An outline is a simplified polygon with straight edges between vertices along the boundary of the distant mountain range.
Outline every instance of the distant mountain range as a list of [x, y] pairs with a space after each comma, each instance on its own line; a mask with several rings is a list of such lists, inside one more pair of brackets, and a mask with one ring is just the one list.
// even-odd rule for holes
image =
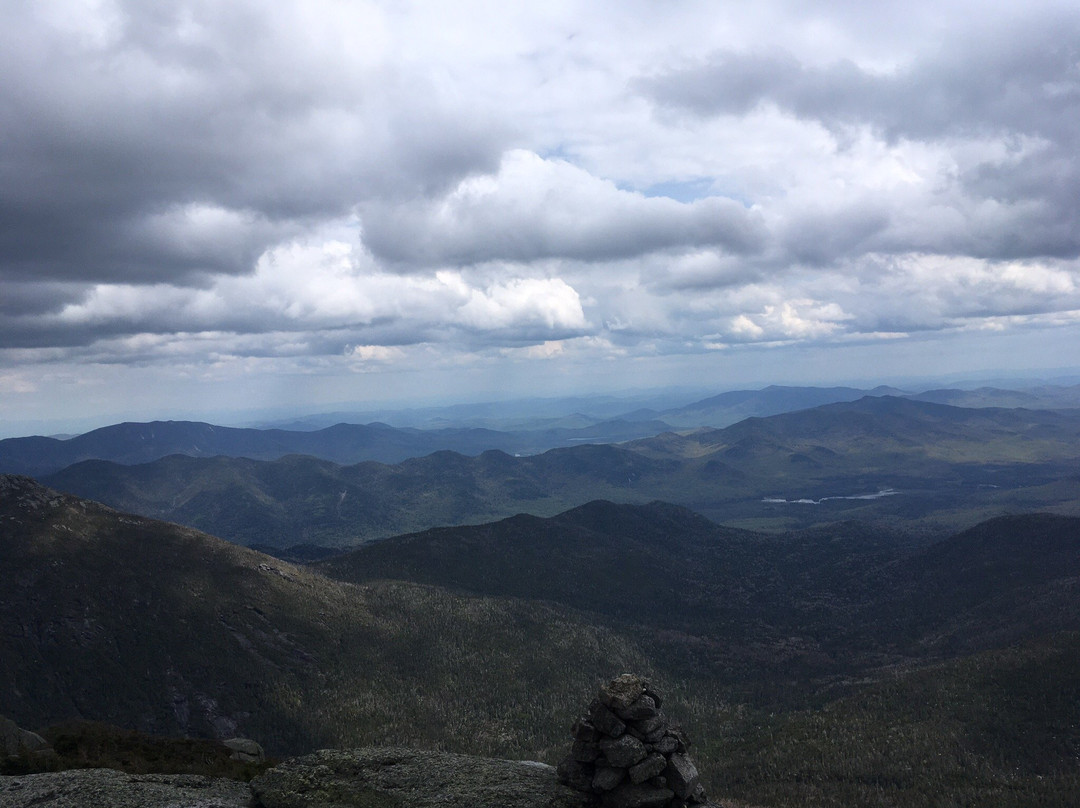
[[867, 396], [904, 395], [900, 389], [882, 386], [869, 390], [845, 387], [824, 388], [779, 386], [773, 385], [760, 390], [744, 390], [727, 392], [678, 408], [649, 414], [678, 428], [725, 427], [750, 417], [764, 417], [841, 402], [853, 401]]
[[38, 476], [54, 472], [80, 461], [98, 459], [127, 465], [148, 462], [171, 455], [198, 457], [221, 456], [273, 460], [292, 454], [306, 455], [345, 464], [371, 460], [390, 464], [439, 451], [453, 451], [470, 456], [492, 449], [514, 454], [532, 454], [555, 447], [585, 443], [609, 443], [652, 435], [670, 428], [666, 423], [651, 421], [636, 422], [618, 421], [601, 422], [579, 428], [554, 428], [538, 431], [512, 433], [476, 428], [425, 430], [392, 427], [378, 423], [360, 425], [343, 423], [315, 431], [240, 429], [187, 421], [163, 421], [146, 423], [125, 423], [106, 427], [64, 440], [42, 437], [0, 439], [0, 472]]
[[298, 544], [342, 546], [437, 525], [480, 522], [531, 509], [550, 515], [597, 496], [620, 499], [637, 496], [636, 485], [641, 479], [656, 480], [680, 467], [677, 461], [655, 460], [616, 446], [590, 444], [518, 458], [493, 450], [474, 457], [443, 451], [391, 465], [369, 462], [346, 466], [297, 454], [270, 462], [227, 457], [199, 458], [174, 455], [147, 464], [128, 466], [102, 461], [85, 461], [43, 478], [49, 485], [126, 510], [189, 525], [241, 543], [283, 548]]
[[674, 392], [625, 398], [606, 396], [480, 403], [407, 410], [341, 411], [257, 425], [282, 429], [314, 430], [342, 422], [361, 423], [380, 421], [396, 426], [426, 429], [459, 428], [482, 428], [500, 431], [540, 431], [552, 428], [582, 428], [609, 420], [638, 421], [659, 419], [679, 429], [728, 426], [747, 417], [761, 417], [833, 403], [856, 400], [867, 395], [893, 395], [963, 407], [1026, 407], [1044, 409], [1080, 408], [1080, 385], [1042, 385], [1019, 389], [985, 386], [974, 389], [943, 388], [913, 393], [886, 386], [867, 389], [848, 387], [825, 388], [772, 385], [762, 389], [731, 391], [682, 404], [672, 403], [680, 397]]
[[581, 445], [521, 458], [493, 450], [471, 457], [444, 451], [390, 465], [369, 462], [346, 466], [310, 457], [290, 456], [274, 461], [173, 456], [131, 467], [104, 461], [84, 461], [42, 478], [49, 485], [129, 511], [186, 524], [241, 543], [276, 548], [310, 544], [340, 547], [435, 526], [485, 522], [523, 512], [546, 517], [593, 499], [640, 503], [658, 499], [684, 505], [728, 525], [785, 530], [849, 518], [875, 519], [945, 532], [1003, 512], [1053, 508], [1080, 514], [1080, 483], [1075, 472], [1080, 452], [1080, 413], [1036, 410], [966, 409], [881, 395], [743, 422], [724, 429], [662, 435], [618, 445]]
[[[379, 541], [306, 570], [182, 527], [117, 512], [43, 487], [26, 477], [0, 476], [0, 559], [6, 582], [0, 590], [0, 712], [29, 727], [82, 716], [149, 731], [255, 736], [276, 755], [330, 745], [406, 744], [553, 761], [567, 750], [566, 728], [583, 698], [614, 671], [641, 670], [670, 693], [664, 709], [682, 719], [695, 739], [694, 759], [720, 791], [755, 804], [799, 805], [808, 774], [824, 776], [848, 804], [865, 804], [869, 788], [892, 806], [976, 795], [984, 806], [1076, 801], [1075, 754], [1080, 740], [1080, 519], [1040, 514], [999, 517], [935, 543], [850, 522], [812, 531], [770, 535], [722, 528], [683, 508], [659, 502], [637, 506], [595, 501], [548, 519], [518, 516], [492, 524], [435, 530]], [[1022, 795], [1021, 802], [1000, 802], [1002, 793]]]
[[[174, 454], [201, 457], [228, 456], [272, 461], [291, 454], [303, 454], [344, 465], [368, 461], [394, 463], [440, 451], [452, 451], [473, 457], [491, 449], [522, 456], [585, 443], [618, 443], [654, 436], [667, 431], [726, 427], [748, 418], [769, 416], [873, 397], [900, 396], [913, 400], [967, 407], [1080, 408], [1080, 387], [1046, 387], [1022, 392], [983, 387], [977, 390], [936, 390], [910, 396], [888, 386], [867, 390], [845, 387], [824, 388], [771, 386], [761, 390], [728, 392], [677, 408], [659, 410], [640, 408], [611, 418], [571, 412], [555, 417], [531, 418], [495, 417], [495, 404], [479, 410], [485, 417], [463, 418], [461, 424], [423, 429], [379, 423], [338, 423], [313, 430], [311, 423], [321, 423], [322, 418], [290, 423], [291, 428], [244, 429], [187, 421], [164, 421], [117, 424], [65, 439], [36, 436], [0, 440], [0, 472], [43, 476], [85, 460], [104, 460], [127, 465], [150, 462]], [[470, 420], [504, 426], [499, 429], [468, 424]], [[600, 411], [609, 411], [614, 403], [603, 399]], [[427, 423], [442, 423], [433, 417]]]

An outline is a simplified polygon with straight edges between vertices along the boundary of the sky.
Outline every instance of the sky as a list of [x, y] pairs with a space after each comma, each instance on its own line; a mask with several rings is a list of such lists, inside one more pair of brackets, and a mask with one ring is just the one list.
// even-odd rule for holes
[[311, 411], [338, 402], [426, 401], [598, 392], [674, 384], [727, 389], [771, 383], [814, 383], [1080, 366], [1080, 4], [1069, 2], [959, 1], [561, 2], [364, 2], [360, 0], [16, 0], [0, 6], [0, 428], [34, 420], [152, 418], [278, 406]]

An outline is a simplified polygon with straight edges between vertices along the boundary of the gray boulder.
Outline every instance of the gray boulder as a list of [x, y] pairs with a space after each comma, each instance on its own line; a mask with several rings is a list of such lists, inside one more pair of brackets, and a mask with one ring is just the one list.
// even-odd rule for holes
[[644, 695], [648, 684], [643, 678], [637, 675], [627, 673], [619, 676], [600, 687], [599, 698], [602, 702], [617, 714], [628, 708]]
[[36, 752], [50, 748], [48, 742], [36, 733], [22, 729], [9, 719], [0, 716], [0, 749], [5, 757], [13, 757]]
[[155, 806], [173, 808], [251, 808], [254, 804], [248, 784], [237, 781], [193, 775], [134, 775], [108, 769], [86, 769], [12, 777], [0, 777], [0, 808], [148, 808]]
[[265, 753], [261, 745], [253, 740], [242, 738], [231, 738], [221, 742], [232, 751], [231, 759], [243, 762], [257, 763], [261, 763], [265, 762]]
[[586, 808], [588, 796], [559, 783], [554, 768], [540, 763], [489, 759], [446, 753], [400, 748], [364, 748], [352, 750], [325, 750], [284, 762], [252, 781], [251, 787], [260, 804], [266, 808], [520, 808]]
[[677, 795], [684, 799], [691, 797], [694, 793], [699, 783], [699, 775], [695, 766], [688, 756], [684, 754], [675, 754], [670, 757], [666, 771], [668, 781]]
[[648, 754], [646, 747], [642, 742], [630, 736], [625, 735], [617, 739], [601, 741], [600, 746], [607, 761], [614, 767], [628, 768], [643, 760]]

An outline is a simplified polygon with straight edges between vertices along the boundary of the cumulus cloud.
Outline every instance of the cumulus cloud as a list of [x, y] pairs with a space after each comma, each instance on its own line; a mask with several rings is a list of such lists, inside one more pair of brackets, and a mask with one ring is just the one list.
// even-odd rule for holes
[[[297, 354], [347, 354], [355, 358], [384, 360], [395, 355], [380, 348], [430, 341], [454, 332], [478, 335], [478, 339], [513, 343], [532, 340], [557, 339], [581, 333], [588, 326], [577, 290], [560, 278], [473, 279], [458, 271], [444, 270], [432, 274], [407, 276], [381, 271], [357, 246], [334, 240], [314, 243], [294, 242], [269, 250], [259, 261], [255, 273], [245, 276], [222, 276], [203, 288], [170, 285], [96, 284], [81, 298], [46, 314], [0, 316], [0, 332], [7, 344], [28, 347], [46, 344], [81, 345], [116, 336], [130, 335], [128, 346], [141, 350], [140, 336], [227, 333], [252, 336], [291, 333], [307, 335], [294, 339]], [[247, 352], [258, 352], [256, 339], [235, 343]]]
[[817, 338], [834, 334], [841, 329], [841, 321], [852, 318], [835, 303], [824, 303], [809, 299], [784, 301], [778, 305], [767, 305], [761, 312], [740, 314], [731, 321], [729, 332], [732, 337], [741, 341], [770, 341]]
[[813, 5], [793, 0], [722, 4], [495, 4], [466, 0], [455, 6], [351, 0], [214, 1], [42, 0], [0, 5], [0, 357], [5, 390], [50, 392], [93, 379], [101, 367], [182, 367], [190, 379], [212, 370], [222, 382], [254, 373], [358, 373], [400, 368], [517, 366], [617, 362], [728, 348], [712, 360], [771, 346], [903, 342], [904, 335], [1071, 328], [1080, 304], [1080, 12], [1066, 0], [1016, 8], [972, 1]]
[[1074, 10], [1029, 14], [991, 18], [965, 27], [888, 69], [864, 66], [844, 57], [820, 64], [782, 49], [732, 49], [715, 52], [699, 61], [640, 79], [637, 87], [658, 106], [698, 116], [741, 117], [770, 110], [827, 128], [835, 137], [841, 152], [870, 133], [892, 146], [906, 141], [932, 144], [942, 155], [920, 194], [866, 193], [874, 189], [849, 188], [857, 203], [813, 223], [792, 210], [785, 230], [791, 260], [821, 263], [869, 251], [933, 251], [993, 258], [1080, 256], [1080, 207], [1075, 190], [1080, 186], [1080, 164], [1076, 158], [1080, 132], [1080, 19]]
[[947, 137], [1007, 133], [1026, 134], [1057, 142], [1076, 137], [1080, 104], [1080, 69], [1077, 46], [1080, 25], [1074, 13], [1031, 15], [1025, 12], [991, 26], [975, 24], [937, 44], [931, 51], [891, 70], [868, 69], [844, 57], [823, 65], [804, 62], [783, 49], [718, 51], [700, 63], [641, 79], [640, 86], [656, 103], [705, 115], [744, 115], [760, 105], [772, 105], [798, 117], [820, 121], [830, 127], [870, 124], [888, 138], [935, 139]]
[[462, 175], [496, 165], [505, 128], [478, 106], [442, 95], [430, 76], [396, 61], [378, 5], [324, 0], [267, 7], [255, 2], [210, 3], [197, 0], [129, 4], [115, 0], [92, 4], [45, 0], [32, 4], [6, 4], [0, 15], [0, 61], [4, 159], [0, 161], [0, 277], [126, 280], [130, 282], [183, 281], [186, 274], [249, 272], [260, 253], [313, 220], [340, 217], [362, 198], [410, 196], [454, 184]]
[[392, 206], [375, 202], [361, 206], [365, 243], [377, 257], [410, 265], [473, 264], [496, 260], [527, 262], [551, 258], [597, 261], [644, 255], [655, 251], [689, 249], [711, 244], [736, 253], [751, 253], [761, 248], [766, 235], [759, 215], [734, 200], [711, 197], [687, 203], [619, 189], [613, 182], [600, 179], [564, 160], [546, 159], [526, 150], [513, 150], [504, 155], [498, 173], [468, 177], [444, 196], [424, 202], [413, 200]]
[[915, 255], [899, 258], [877, 255], [832, 276], [809, 271], [796, 272], [781, 283], [763, 283], [743, 288], [738, 294], [699, 298], [696, 312], [711, 312], [717, 329], [707, 338], [726, 342], [765, 342], [785, 339], [830, 341], [860, 337], [870, 339], [893, 338], [905, 334], [970, 328], [974, 324], [1000, 317], [1047, 317], [1042, 322], [1051, 323], [1050, 314], [1080, 308], [1080, 268], [1075, 264], [1046, 265], [1027, 262], [997, 262], [971, 258], [954, 258], [932, 255]]

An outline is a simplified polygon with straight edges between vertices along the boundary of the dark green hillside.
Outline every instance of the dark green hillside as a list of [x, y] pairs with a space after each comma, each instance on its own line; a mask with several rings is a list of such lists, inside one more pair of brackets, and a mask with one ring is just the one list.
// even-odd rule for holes
[[[444, 528], [370, 543], [357, 550], [321, 563], [316, 568], [331, 576], [356, 582], [383, 579], [412, 580], [481, 594], [547, 600], [646, 625], [709, 633], [741, 623], [742, 612], [734, 605], [750, 597], [751, 574], [776, 556], [753, 534], [721, 528], [688, 510], [658, 502], [639, 507], [595, 501], [547, 519], [521, 514], [496, 523], [470, 527]], [[714, 589], [726, 592], [723, 598], [706, 597]]]
[[717, 762], [713, 779], [715, 791], [774, 808], [881, 806], [885, 808], [976, 806], [983, 808], [1030, 808], [1037, 805], [1069, 808], [1080, 803], [1080, 634], [1054, 635], [1010, 649], [993, 651], [915, 671], [898, 672], [819, 709], [782, 714], [734, 714], [723, 732], [708, 738], [701, 753]]
[[1031, 634], [1080, 629], [1080, 519], [1043, 514], [1024, 514], [991, 519], [884, 569], [881, 590], [887, 592], [868, 613], [877, 610], [878, 620], [889, 620], [888, 614], [902, 611], [908, 636], [920, 636], [920, 642], [936, 653], [953, 653], [1008, 644]]
[[741, 680], [751, 669], [761, 696], [797, 675], [803, 687], [822, 676], [852, 676], [877, 667], [1002, 646], [1053, 631], [1080, 630], [1080, 520], [1040, 515], [995, 520], [936, 544], [854, 522], [776, 537], [722, 528], [685, 509], [662, 503], [639, 506], [594, 502], [548, 519], [521, 515], [492, 524], [441, 529], [375, 542], [317, 565], [329, 576], [357, 582], [389, 578], [411, 580], [479, 594], [546, 600], [648, 627], [664, 636], [668, 657], [696, 671], [701, 665], [729, 680]]
[[[478, 594], [547, 600], [658, 630], [674, 631], [714, 649], [704, 654], [726, 664], [743, 657], [755, 657], [763, 666], [775, 664], [782, 677], [794, 661], [819, 674], [865, 665], [843, 653], [834, 658], [822, 652], [823, 643], [838, 644], [856, 624], [857, 608], [884, 594], [879, 572], [914, 550], [911, 538], [856, 523], [778, 537], [721, 527], [684, 508], [660, 502], [639, 506], [595, 501], [547, 519], [522, 514], [486, 525], [443, 528], [373, 542], [314, 566], [329, 576], [355, 582], [389, 579], [411, 580]], [[786, 647], [792, 637], [799, 637], [796, 650]]]
[[[600, 681], [623, 669], [645, 672], [670, 695], [664, 709], [684, 721], [697, 743], [692, 751], [714, 794], [768, 806], [1074, 805], [1080, 797], [1075, 761], [1079, 742], [1080, 669], [1076, 521], [1031, 516], [997, 520], [933, 545], [852, 523], [785, 536], [764, 536], [721, 528], [684, 509], [661, 503], [633, 507], [596, 502], [549, 519], [517, 517], [492, 525], [432, 531], [373, 544], [337, 562], [359, 577], [376, 573], [433, 581], [443, 579], [457, 589], [402, 580], [343, 583], [184, 528], [126, 515], [46, 489], [26, 478], [0, 477], [0, 712], [32, 728], [79, 716], [145, 731], [212, 736], [249, 734], [279, 755], [325, 746], [401, 744], [554, 762], [566, 752], [568, 724]], [[960, 630], [977, 640], [969, 646], [936, 641]]]
[[257, 738], [275, 755], [325, 746], [402, 743], [513, 757], [554, 759], [569, 719], [568, 709], [614, 669], [648, 670], [669, 679], [632, 638], [586, 622], [568, 609], [519, 601], [461, 596], [408, 582], [347, 585], [188, 529], [120, 513], [45, 489], [26, 478], [0, 476], [0, 562], [5, 584], [0, 590], [0, 712], [24, 726], [40, 727], [76, 717], [98, 720], [148, 732], [223, 737], [241, 734]]

